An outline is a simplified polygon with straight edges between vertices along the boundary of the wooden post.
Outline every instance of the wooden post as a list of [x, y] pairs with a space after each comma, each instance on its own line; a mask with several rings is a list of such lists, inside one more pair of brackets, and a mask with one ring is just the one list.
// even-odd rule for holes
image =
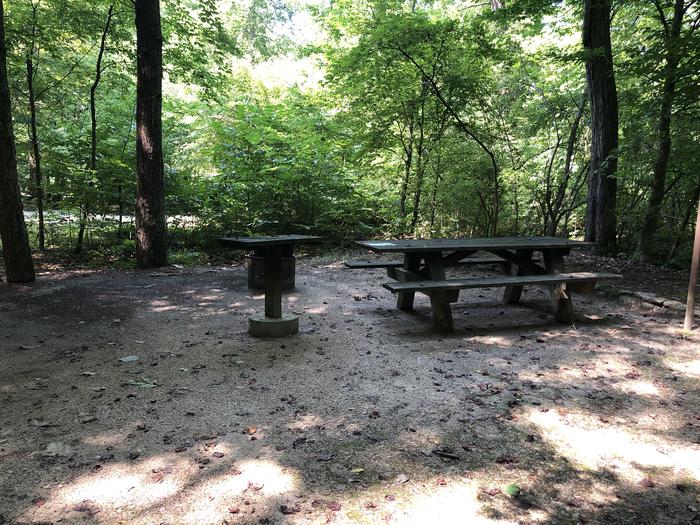
[[695, 296], [695, 290], [697, 285], [698, 275], [700, 267], [700, 203], [699, 201], [694, 238], [694, 245], [692, 258], [689, 284], [687, 297], [686, 312], [684, 323], [684, 330], [691, 330], [694, 316]]
[[273, 247], [267, 249], [265, 257], [265, 316], [274, 319], [279, 319], [282, 314], [281, 299], [282, 283], [280, 250]]
[[[555, 319], [560, 322], [569, 323], [573, 321], [573, 306], [571, 298], [571, 290], [567, 289], [566, 284], [562, 284], [553, 285], [551, 293]], [[559, 250], [550, 250], [543, 250], [543, 255], [545, 264], [545, 268], [548, 274], [558, 274], [563, 272], [565, 267], [564, 254]]]
[[[508, 285], [504, 291], [503, 300], [504, 304], [518, 304], [520, 300], [523, 288], [523, 285]], [[529, 271], [521, 266], [511, 263], [507, 265], [503, 265], [506, 274], [518, 276], [526, 275]], [[533, 254], [533, 250], [516, 250], [515, 253], [525, 259], [531, 260]]]
[[[454, 330], [453, 319], [448, 294], [448, 292], [442, 291], [433, 291], [429, 293], [431, 304], [431, 309], [434, 329], [438, 332], [451, 332]], [[441, 255], [438, 251], [426, 256], [426, 265], [429, 278], [432, 280], [440, 281], [445, 279], [445, 272]]]
[[[397, 300], [397, 309], [405, 311], [413, 311], [413, 306], [415, 294], [414, 292], [399, 292]], [[421, 257], [414, 254], [406, 253], [404, 259], [403, 268], [408, 271], [417, 273], [420, 269]]]

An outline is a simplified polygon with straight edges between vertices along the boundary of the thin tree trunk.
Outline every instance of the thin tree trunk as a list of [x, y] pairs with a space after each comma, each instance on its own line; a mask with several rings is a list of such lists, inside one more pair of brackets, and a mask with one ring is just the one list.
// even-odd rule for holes
[[421, 96], [420, 117], [418, 122], [419, 128], [419, 134], [417, 144], [416, 180], [416, 184], [414, 194], [412, 215], [410, 229], [414, 236], [416, 235], [417, 225], [419, 216], [423, 182], [426, 167], [425, 128], [425, 92]]
[[[671, 135], [671, 126], [672, 112], [676, 89], [677, 73], [679, 62], [678, 45], [685, 9], [684, 0], [675, 0], [673, 19], [669, 31], [666, 35], [666, 61], [664, 69], [664, 80], [658, 128], [657, 157], [655, 163], [650, 195], [647, 207], [644, 223], [640, 234], [639, 249], [642, 260], [649, 261], [653, 254], [653, 238], [657, 227], [665, 193], [666, 180], [672, 142]], [[664, 17], [662, 22], [665, 27], [669, 27]], [[659, 16], [663, 16], [662, 10]]]
[[618, 125], [618, 106], [610, 34], [611, 0], [585, 0], [582, 34], [584, 47], [586, 52], [586, 73], [591, 109], [591, 156], [586, 219], [586, 240], [598, 243], [598, 252], [605, 254], [614, 254], [616, 250], [616, 216]]
[[438, 143], [435, 164], [435, 178], [434, 178], [431, 196], [430, 219], [430, 232], [431, 236], [435, 233], [434, 230], [437, 208], [437, 201], [438, 187], [441, 180], [441, 172], [442, 168], [441, 163], [442, 158], [440, 145]]
[[38, 218], [39, 219], [38, 236], [39, 250], [45, 251], [44, 199], [43, 178], [41, 168], [41, 155], [37, 129], [37, 118], [36, 101], [34, 87], [34, 75], [35, 71], [32, 59], [28, 57], [26, 61], [27, 73], [27, 82], [29, 99], [30, 119], [29, 133], [30, 137], [31, 148], [29, 152], [29, 167], [34, 183], [34, 192], [36, 201]]
[[[95, 76], [90, 89], [91, 138], [91, 149], [88, 167], [93, 175], [97, 169], [97, 131], [96, 108], [96, 91], [101, 79], [102, 71], [102, 62], [106, 45], [106, 40], [113, 14], [113, 4], [109, 6], [106, 22], [103, 28], [96, 64]], [[88, 196], [85, 200], [82, 207], [79, 230], [74, 253], [78, 254], [82, 251], [85, 228], [86, 228], [91, 207]]]
[[547, 229], [547, 235], [555, 236], [562, 216], [562, 208], [571, 177], [573, 159], [576, 147], [581, 120], [586, 106], [587, 92], [584, 91], [578, 110], [571, 127], [567, 142], [564, 167], [562, 179], [558, 186], [557, 193], [552, 206], [552, 210], [551, 219]]
[[700, 184], [698, 184], [693, 193], [688, 207], [682, 221], [667, 258], [667, 264], [672, 262], [674, 260], [684, 236], [686, 234], [689, 223], [699, 199], [700, 199]]
[[0, 1], [0, 239], [3, 249], [3, 256], [6, 274], [8, 282], [31, 282], [35, 280], [35, 275], [24, 217], [17, 172], [16, 153], [11, 112], [11, 105], [7, 73], [4, 22], [4, 11], [2, 1]]
[[167, 248], [164, 189], [164, 171], [162, 145], [162, 41], [159, 0], [135, 0], [135, 19], [137, 38], [137, 101], [136, 114], [137, 136], [136, 149], [137, 179], [135, 215], [136, 237], [136, 259], [139, 268], [161, 267], [167, 264]]
[[435, 80], [432, 76], [428, 75], [424, 68], [406, 51], [397, 45], [396, 50], [400, 53], [416, 67], [424, 79], [430, 83], [432, 90], [437, 98], [443, 106], [455, 120], [458, 128], [462, 131], [470, 138], [475, 141], [482, 150], [488, 155], [493, 169], [493, 186], [491, 194], [491, 210], [487, 210], [488, 206], [484, 207], [488, 218], [488, 230], [490, 235], [495, 236], [497, 232], [498, 220], [500, 209], [500, 168], [494, 151], [467, 126], [453, 106], [447, 101]]

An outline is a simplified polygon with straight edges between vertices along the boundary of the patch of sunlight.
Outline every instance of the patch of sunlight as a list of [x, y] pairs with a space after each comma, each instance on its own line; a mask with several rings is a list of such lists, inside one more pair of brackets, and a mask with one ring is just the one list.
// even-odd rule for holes
[[310, 308], [307, 311], [312, 314], [322, 314], [327, 313], [328, 309], [326, 306], [322, 306], [318, 307]]
[[251, 296], [252, 299], [257, 300], [263, 299], [265, 298], [265, 294], [263, 292], [262, 294], [258, 294], [254, 295]]
[[614, 387], [626, 393], [648, 396], [659, 396], [662, 394], [657, 387], [651, 383], [646, 381], [637, 381], [632, 380], [619, 383]]
[[226, 306], [229, 308], [238, 308], [243, 306], [243, 303], [239, 302], [234, 302], [236, 303], [230, 303]]
[[197, 298], [201, 301], [217, 301], [221, 300], [222, 297], [219, 295], [203, 295]]
[[323, 422], [322, 418], [317, 415], [313, 414], [307, 414], [309, 415], [301, 416], [300, 418], [288, 425], [288, 430], [293, 431], [302, 431], [314, 427], [322, 426]]
[[691, 376], [696, 377], [700, 377], [700, 359], [696, 360], [682, 362], [666, 361], [663, 363], [670, 368], [678, 372]]
[[298, 297], [294, 295], [291, 295], [286, 297], [286, 302], [289, 303], [294, 303], [298, 302]]
[[129, 430], [122, 432], [107, 432], [91, 436], [85, 436], [82, 441], [87, 445], [96, 446], [114, 446], [126, 441]]
[[486, 345], [497, 346], [505, 346], [509, 347], [513, 344], [511, 340], [503, 336], [472, 336], [474, 337], [465, 338], [465, 341], [469, 341], [471, 343], [478, 343]]
[[46, 509], [50, 509], [56, 504], [73, 506], [85, 500], [91, 500], [104, 509], [117, 509], [124, 506], [130, 509], [145, 508], [174, 495], [185, 485], [189, 478], [199, 470], [194, 463], [184, 458], [155, 457], [135, 464], [115, 464], [107, 466], [97, 473], [86, 475], [58, 489], [47, 501]]
[[570, 412], [563, 416], [554, 411], [544, 412], [532, 409], [525, 417], [540, 429], [543, 439], [553, 444], [559, 454], [588, 468], [597, 469], [614, 469], [617, 474], [631, 481], [637, 480], [644, 475], [640, 467], [667, 468], [677, 473], [689, 474], [700, 481], [700, 449], [683, 446], [663, 438], [638, 433], [622, 426], [611, 426], [601, 427], [594, 414], [578, 414]]
[[171, 311], [186, 311], [191, 309], [188, 307], [179, 306], [175, 305], [168, 305], [170, 306], [152, 307], [151, 306], [151, 311], [155, 313], [159, 313]]
[[273, 462], [264, 460], [251, 460], [242, 463], [221, 475], [205, 481], [185, 493], [182, 507], [189, 510], [179, 518], [179, 523], [193, 524], [220, 523], [230, 516], [228, 509], [234, 499], [243, 495], [248, 491], [254, 491], [257, 497], [273, 498], [292, 491], [296, 489], [297, 483], [296, 477], [286, 469]]
[[[391, 523], [406, 525], [423, 525], [429, 523], [465, 524], [474, 525], [516, 525], [514, 521], [486, 517], [478, 498], [480, 488], [473, 482], [452, 482], [446, 486], [435, 489], [431, 488], [429, 493], [419, 492], [414, 495], [407, 501], [402, 501], [401, 505], [392, 514]], [[544, 515], [540, 517], [530, 515], [528, 522], [544, 521]]]

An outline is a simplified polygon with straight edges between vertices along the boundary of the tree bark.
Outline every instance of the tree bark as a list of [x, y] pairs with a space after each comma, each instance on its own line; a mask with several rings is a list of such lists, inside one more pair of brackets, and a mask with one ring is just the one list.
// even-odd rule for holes
[[137, 38], [137, 98], [136, 115], [137, 137], [136, 147], [137, 179], [135, 214], [137, 267], [142, 268], [160, 267], [167, 264], [167, 246], [164, 189], [164, 172], [162, 146], [162, 40], [159, 0], [135, 0], [135, 19]]
[[584, 48], [586, 52], [586, 74], [591, 110], [591, 150], [590, 173], [588, 184], [588, 202], [586, 217], [586, 240], [598, 243], [598, 251], [603, 254], [614, 254], [616, 250], [616, 216], [618, 125], [618, 104], [610, 35], [611, 0], [585, 0], [582, 34]]
[[[662, 25], [669, 30], [665, 34], [665, 41], [666, 53], [664, 71], [664, 81], [658, 127], [657, 144], [657, 154], [649, 199], [644, 222], [640, 235], [639, 250], [642, 260], [649, 262], [652, 258], [654, 234], [657, 227], [665, 193], [666, 180], [672, 143], [671, 130], [672, 110], [675, 97], [679, 59], [678, 45], [685, 9], [684, 0], [675, 0], [673, 19], [669, 29], [665, 18], [662, 19]], [[659, 16], [663, 17], [663, 11], [659, 10]]]
[[35, 275], [26, 227], [24, 220], [22, 204], [17, 172], [16, 152], [11, 113], [11, 105], [7, 74], [4, 23], [4, 13], [2, 1], [0, 1], [0, 240], [2, 241], [4, 262], [6, 275], [9, 282], [31, 282], [35, 280]]

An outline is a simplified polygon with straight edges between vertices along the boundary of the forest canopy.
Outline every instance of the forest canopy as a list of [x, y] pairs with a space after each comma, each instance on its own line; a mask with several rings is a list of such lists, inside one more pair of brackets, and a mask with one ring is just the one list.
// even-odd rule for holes
[[[692, 222], [700, 193], [700, 172], [696, 171], [699, 138], [700, 6], [693, 0], [555, 2], [540, 0], [481, 1], [317, 0], [161, 0], [160, 9], [163, 43], [162, 122], [164, 193], [170, 249], [204, 249], [222, 234], [312, 232], [338, 241], [375, 236], [437, 237], [515, 235], [551, 235], [584, 238], [599, 183], [614, 194], [605, 211], [613, 242], [606, 251], [682, 264], [689, 259]], [[133, 2], [122, 0], [4, 0], [5, 42], [19, 181], [32, 248], [127, 261], [134, 255], [134, 204], [136, 197], [136, 31]], [[595, 128], [601, 116], [590, 83], [597, 60], [613, 67], [616, 141], [600, 159]], [[603, 5], [611, 49], [585, 44], [586, 16], [590, 23]], [[607, 105], [601, 118], [612, 123]]]

